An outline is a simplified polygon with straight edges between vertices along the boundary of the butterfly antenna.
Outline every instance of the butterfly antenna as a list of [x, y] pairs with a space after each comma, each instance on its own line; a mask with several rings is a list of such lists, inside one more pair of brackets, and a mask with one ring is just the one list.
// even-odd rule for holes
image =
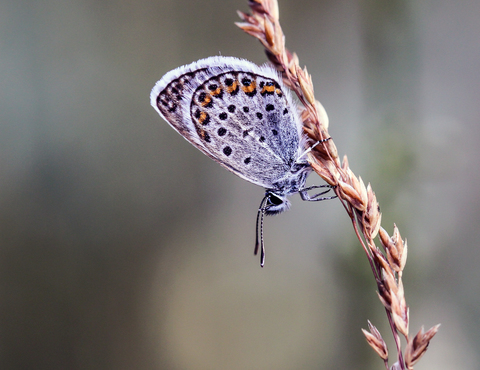
[[[261, 261], [260, 264], [262, 268], [264, 266], [265, 258], [265, 251], [263, 237], [263, 226], [265, 211], [265, 204], [270, 194], [267, 194], [262, 200], [259, 208], [257, 213], [256, 224], [256, 241], [255, 245], [254, 254], [257, 255], [260, 246], [261, 252], [260, 257]], [[260, 224], [260, 229], [259, 227]]]
[[302, 153], [299, 157], [300, 158], [306, 155], [307, 154], [314, 148], [319, 144], [327, 141], [331, 139], [331, 137], [324, 139], [318, 141]]
[[255, 244], [254, 255], [257, 255], [259, 247], [259, 223], [260, 215], [262, 211], [261, 208], [259, 208], [257, 213], [256, 224], [256, 240]]
[[265, 260], [265, 251], [263, 235], [263, 225], [265, 213], [265, 211], [263, 208], [261, 214], [260, 228], [260, 232], [261, 238], [260, 236], [261, 244], [260, 265], [263, 269], [264, 266]]

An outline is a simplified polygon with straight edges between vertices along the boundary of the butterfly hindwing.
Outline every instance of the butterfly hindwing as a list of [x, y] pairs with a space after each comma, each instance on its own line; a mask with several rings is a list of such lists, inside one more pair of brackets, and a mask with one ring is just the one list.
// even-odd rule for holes
[[287, 88], [282, 83], [277, 72], [269, 66], [259, 67], [247, 61], [229, 57], [211, 57], [174, 70], [166, 74], [156, 85], [152, 91], [151, 98], [152, 104], [171, 126], [195, 146], [220, 164], [248, 181], [269, 188], [276, 182], [284, 177], [304, 149], [302, 137], [300, 120]]

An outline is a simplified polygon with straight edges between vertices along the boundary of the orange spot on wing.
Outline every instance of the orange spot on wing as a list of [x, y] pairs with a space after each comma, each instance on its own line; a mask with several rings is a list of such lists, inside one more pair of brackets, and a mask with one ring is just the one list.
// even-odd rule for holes
[[212, 98], [208, 93], [205, 97], [204, 101], [200, 103], [203, 105], [201, 106], [206, 106], [210, 104], [212, 100]]
[[205, 112], [201, 112], [200, 115], [200, 117], [198, 119], [199, 123], [203, 124], [207, 118], [208, 116], [209, 115]]
[[261, 93], [263, 94], [266, 93], [273, 93], [275, 90], [275, 86], [271, 85], [272, 86], [266, 85], [263, 88]]
[[210, 92], [212, 96], [217, 96], [221, 94], [222, 90], [222, 89], [223, 88], [219, 87], [215, 90]]
[[242, 89], [245, 93], [249, 93], [253, 92], [256, 88], [256, 82], [254, 81], [252, 81], [249, 86], [243, 86], [241, 87]]
[[227, 92], [231, 94], [233, 92], [237, 90], [238, 86], [238, 81], [235, 80], [232, 84], [233, 85], [227, 86]]

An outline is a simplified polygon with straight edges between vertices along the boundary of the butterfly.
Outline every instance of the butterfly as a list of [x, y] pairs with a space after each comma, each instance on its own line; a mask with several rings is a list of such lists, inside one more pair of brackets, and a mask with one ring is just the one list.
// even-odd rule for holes
[[[255, 254], [261, 249], [261, 267], [265, 260], [265, 252], [263, 240], [263, 223], [264, 215], [273, 215], [287, 210], [290, 206], [287, 196], [298, 192], [303, 200], [318, 201], [333, 197], [321, 197], [331, 189], [329, 185], [305, 187], [306, 178], [312, 170], [305, 155], [311, 148], [307, 148], [307, 140], [302, 131], [302, 123], [296, 106], [288, 89], [283, 83], [280, 75], [274, 68], [268, 65], [259, 66], [246, 60], [233, 57], [216, 56], [200, 60], [173, 70], [164, 75], [154, 86], [150, 96], [151, 104], [155, 109], [177, 132], [198, 149], [225, 168], [251, 183], [264, 187], [266, 190], [257, 213]], [[307, 191], [319, 188], [329, 188], [311, 197]]]

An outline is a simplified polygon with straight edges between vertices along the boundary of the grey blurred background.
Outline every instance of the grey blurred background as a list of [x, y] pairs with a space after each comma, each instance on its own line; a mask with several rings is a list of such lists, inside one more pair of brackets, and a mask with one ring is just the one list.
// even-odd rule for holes
[[[231, 55], [265, 63], [262, 46], [234, 26], [237, 9], [248, 11], [246, 0], [179, 1], [3, 0], [0, 5], [0, 369], [384, 369], [360, 333], [368, 318], [378, 326], [394, 353], [393, 343], [368, 265], [340, 202], [304, 203], [295, 195], [291, 211], [265, 221], [266, 265], [262, 270], [253, 254], [255, 215], [264, 190], [229, 173], [191, 146], [165, 123], [149, 105], [149, 90], [164, 73], [182, 64], [213, 55]], [[416, 369], [480, 369], [479, 169], [480, 147], [480, 2], [475, 0], [359, 1], [280, 0], [281, 19], [289, 48], [295, 51], [313, 76], [316, 93], [330, 116], [330, 130], [341, 155], [347, 154], [353, 171], [374, 187], [383, 212], [383, 225], [391, 234], [394, 221], [408, 240], [409, 256], [404, 277], [412, 334], [441, 322], [442, 327]], [[322, 183], [314, 173], [308, 183]]]

